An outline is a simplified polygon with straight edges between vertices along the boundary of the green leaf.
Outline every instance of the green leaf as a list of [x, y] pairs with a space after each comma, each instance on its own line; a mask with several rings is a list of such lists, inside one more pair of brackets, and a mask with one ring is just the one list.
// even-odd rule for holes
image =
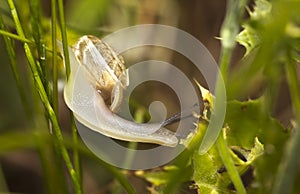
[[246, 52], [245, 55], [247, 55], [255, 48], [260, 44], [261, 40], [261, 38], [259, 34], [256, 30], [256, 29], [251, 26], [255, 25], [258, 21], [264, 20], [270, 16], [271, 11], [272, 7], [271, 3], [265, 0], [255, 0], [255, 5], [253, 9], [255, 11], [249, 11], [250, 19], [243, 25], [241, 26], [244, 28], [238, 35], [236, 39], [238, 43], [242, 45], [246, 48]]
[[159, 186], [167, 183], [168, 179], [172, 178], [170, 176], [171, 173], [169, 172], [173, 170], [168, 170], [166, 171], [152, 171], [146, 172], [142, 171], [139, 173], [136, 174], [144, 178], [149, 182], [156, 186]]
[[[231, 149], [231, 155], [244, 184], [248, 187], [248, 191], [252, 191], [256, 190], [263, 191], [267, 191], [265, 188], [268, 181], [273, 180], [272, 176], [273, 172], [272, 169], [276, 169], [276, 165], [278, 165], [282, 154], [282, 149], [280, 146], [286, 141], [287, 135], [283, 127], [278, 122], [265, 112], [262, 107], [263, 101], [261, 98], [256, 100], [250, 100], [245, 102], [231, 101], [227, 103], [227, 115], [225, 121], [225, 139], [227, 144]], [[232, 191], [232, 184], [227, 172], [217, 151], [216, 146], [213, 146], [205, 155], [199, 155], [198, 152], [194, 152], [193, 159], [193, 164], [194, 170], [193, 179], [200, 193], [227, 193]], [[256, 182], [262, 182], [261, 186], [255, 189], [251, 186]]]
[[247, 165], [252, 164], [256, 173], [256, 181], [260, 182], [260, 186], [258, 190], [264, 193], [270, 191], [272, 182], [274, 178], [273, 176], [274, 170], [278, 166], [283, 152], [282, 147], [288, 136], [285, 129], [280, 124], [280, 123], [265, 113], [262, 109], [263, 105], [263, 99], [259, 99], [257, 100], [252, 100], [245, 102], [232, 101], [228, 103], [227, 112], [226, 123], [229, 127], [226, 134], [227, 138], [227, 143], [232, 146], [238, 146], [243, 150], [248, 149], [250, 152], [241, 151], [247, 160]]
[[239, 33], [236, 39], [238, 43], [245, 47], [246, 48], [246, 52], [245, 55], [248, 55], [252, 50], [258, 46], [261, 40], [260, 40], [259, 36], [256, 32], [250, 25], [244, 24], [243, 26], [244, 30]]
[[[234, 189], [232, 185], [231, 180], [225, 167], [223, 166], [222, 161], [215, 146], [210, 150], [210, 151], [203, 155], [199, 155], [196, 151], [193, 157], [194, 172], [193, 179], [194, 180], [199, 192], [204, 194], [209, 193], [231, 193]], [[242, 160], [236, 155], [232, 151], [233, 158], [236, 166], [245, 186], [250, 186], [253, 180], [253, 167], [255, 170], [254, 161], [262, 155], [264, 151], [263, 146], [256, 137], [254, 147], [247, 151], [241, 147], [240, 150], [243, 150], [243, 157], [247, 158], [247, 162]]]
[[[218, 152], [215, 145], [208, 152], [202, 155], [199, 155], [196, 151], [193, 156], [193, 165], [194, 169], [193, 180], [194, 180], [199, 192], [202, 193], [219, 193], [219, 191], [223, 188], [220, 188], [218, 182], [221, 178], [219, 174], [218, 175], [218, 171], [222, 166], [222, 161], [218, 154]], [[228, 181], [229, 183], [229, 177], [227, 177]], [[227, 190], [226, 188], [223, 189]]]
[[[190, 165], [189, 165], [185, 167], [179, 165], [181, 164], [177, 164], [175, 165], [170, 165], [166, 166], [161, 169], [159, 169], [148, 171], [138, 171], [137, 170], [136, 175], [143, 178], [149, 182], [153, 185], [152, 189], [159, 193], [164, 193], [167, 187], [171, 180], [174, 180], [175, 177], [177, 182], [176, 181], [177, 188], [182, 183], [187, 182], [191, 179], [192, 169]], [[171, 182], [174, 183], [174, 181]], [[169, 188], [172, 189], [174, 188]]]
[[263, 143], [270, 140], [275, 136], [278, 136], [277, 132], [282, 133], [284, 129], [279, 122], [267, 115], [263, 109], [263, 99], [261, 98], [256, 100], [250, 100], [245, 102], [233, 101], [228, 102], [227, 109], [227, 113], [225, 122], [230, 128], [227, 132], [227, 140], [229, 145], [233, 145], [248, 148], [252, 148], [255, 143], [255, 137], [257, 136]]
[[240, 146], [248, 149], [254, 146], [254, 140], [259, 130], [262, 126], [261, 125], [264, 119], [264, 117], [262, 113], [260, 101], [258, 100], [252, 101], [254, 100], [250, 100], [246, 102], [232, 101], [227, 103], [227, 113], [225, 122], [229, 127], [226, 133], [228, 145]]

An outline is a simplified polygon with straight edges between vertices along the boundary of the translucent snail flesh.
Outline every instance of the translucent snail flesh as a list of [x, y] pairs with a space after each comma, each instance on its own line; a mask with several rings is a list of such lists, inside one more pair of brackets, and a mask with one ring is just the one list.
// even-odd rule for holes
[[107, 44], [94, 36], [87, 35], [80, 38], [72, 48], [69, 48], [71, 68], [71, 73], [68, 81], [65, 86], [64, 93], [65, 101], [67, 105], [73, 112], [77, 120], [90, 129], [112, 138], [128, 141], [151, 143], [174, 147], [178, 144], [178, 140], [174, 132], [170, 131], [164, 127], [164, 122], [160, 123], [148, 123], [140, 124], [125, 119], [121, 117], [114, 112], [119, 106], [123, 99], [123, 91], [129, 83], [128, 73], [125, 67], [123, 58], [119, 55]]

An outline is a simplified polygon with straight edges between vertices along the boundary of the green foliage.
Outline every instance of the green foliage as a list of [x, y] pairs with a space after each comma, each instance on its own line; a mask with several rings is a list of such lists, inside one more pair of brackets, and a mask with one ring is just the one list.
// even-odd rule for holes
[[[287, 2], [281, 1], [277, 1], [273, 3], [263, 0], [256, 0], [253, 11], [249, 11], [250, 18], [244, 22], [243, 29], [237, 37], [237, 41], [246, 48], [245, 56], [239, 67], [229, 77], [227, 87], [229, 99], [234, 99], [243, 95], [247, 95], [247, 91], [251, 91], [257, 85], [259, 80], [265, 80], [268, 84], [263, 95], [259, 98], [255, 100], [249, 100], [242, 102], [235, 100], [230, 100], [227, 102], [226, 117], [223, 132], [225, 143], [230, 150], [231, 159], [240, 175], [248, 193], [268, 193], [272, 192], [274, 186], [278, 187], [281, 194], [284, 190], [283, 181], [287, 186], [287, 182], [282, 178], [276, 181], [274, 175], [281, 163], [286, 163], [286, 168], [289, 169], [291, 165], [297, 166], [293, 161], [298, 159], [296, 151], [291, 154], [287, 154], [286, 158], [281, 158], [285, 155], [283, 146], [289, 141], [289, 130], [286, 130], [276, 119], [272, 118], [270, 112], [277, 92], [276, 92], [281, 79], [284, 66], [290, 60], [299, 61], [299, 15], [295, 13], [300, 3], [295, 1]], [[198, 150], [192, 151], [192, 162], [194, 173], [190, 180], [194, 180], [199, 193], [232, 193], [234, 190], [230, 173], [224, 166], [224, 161], [220, 155], [219, 146], [215, 145], [204, 155], [198, 155]], [[205, 118], [205, 122], [199, 123], [198, 133], [203, 133], [203, 128], [205, 129], [210, 118]], [[299, 93], [299, 81], [296, 78], [290, 83], [298, 85], [298, 87], [291, 88], [291, 92]], [[211, 111], [206, 108], [214, 107], [212, 104], [204, 109], [203, 114], [204, 118]], [[290, 176], [281, 170], [277, 176]], [[291, 150], [296, 144], [291, 145], [287, 149]], [[293, 6], [297, 6], [297, 8], [290, 12]], [[296, 132], [292, 139], [298, 135]]]
[[255, 25], [262, 20], [264, 20], [268, 17], [270, 17], [270, 14], [272, 7], [271, 3], [267, 1], [263, 0], [257, 0], [253, 9], [253, 11], [249, 11], [250, 18], [248, 22], [243, 25], [243, 29], [236, 38], [238, 43], [242, 45], [246, 48], [246, 52], [245, 55], [249, 54], [252, 50], [258, 46], [259, 46], [261, 40], [258, 33], [255, 29]]
[[[279, 160], [282, 153], [282, 149], [281, 145], [287, 140], [287, 136], [284, 132], [284, 128], [275, 120], [269, 116], [264, 115], [262, 108], [262, 100], [258, 99], [245, 102], [231, 101], [227, 103], [227, 114], [225, 122], [226, 126], [223, 131], [227, 145], [230, 149], [230, 154], [239, 173], [243, 178], [244, 185], [247, 185], [248, 192], [252, 192], [251, 184], [255, 184], [256, 179], [263, 179], [261, 183], [269, 181], [273, 176], [266, 175], [266, 171], [272, 173], [272, 169], [278, 166]], [[194, 149], [192, 157], [192, 164], [193, 174], [190, 178], [195, 181], [195, 185], [200, 193], [229, 193], [233, 192], [231, 180], [220, 156], [216, 145], [203, 155], [198, 154], [198, 149]], [[147, 180], [157, 186], [163, 185], [173, 176], [172, 172], [164, 170], [159, 172], [150, 172], [143, 175]], [[198, 130], [204, 133], [207, 125], [206, 120], [199, 124]], [[259, 189], [266, 189], [264, 186]], [[238, 118], [239, 122], [235, 122]], [[187, 182], [189, 179], [185, 179]]]
[[[217, 82], [216, 98], [209, 93], [202, 94], [206, 104], [198, 124], [197, 133], [186, 142], [187, 149], [168, 165], [154, 170], [135, 172], [137, 176], [151, 183], [151, 193], [181, 193], [195, 190], [200, 194], [235, 193], [300, 193], [296, 181], [300, 181], [298, 164], [300, 153], [299, 149], [300, 135], [300, 90], [298, 73], [300, 58], [300, 2], [295, 0], [288, 1], [280, 0], [273, 1], [255, 0], [253, 5], [246, 6], [246, 1], [228, 0], [227, 13], [220, 33], [222, 49], [219, 62], [222, 76], [225, 81], [227, 94], [226, 115], [222, 130], [216, 143], [204, 154], [199, 154], [199, 148], [214, 110], [217, 110], [220, 102], [217, 102], [220, 77]], [[79, 140], [73, 122], [72, 134], [63, 134], [59, 119], [58, 80], [69, 76], [68, 61], [65, 70], [55, 49], [57, 36], [62, 40], [65, 54], [67, 56], [67, 47], [81, 34], [90, 34], [103, 35], [107, 29], [95, 32], [96, 26], [108, 26], [115, 21], [122, 27], [125, 23], [123, 17], [117, 20], [109, 14], [119, 12], [109, 6], [116, 1], [100, 0], [74, 1], [71, 10], [65, 12], [62, 0], [51, 2], [51, 18], [46, 16], [39, 0], [14, 1], [8, 0], [0, 2], [0, 33], [3, 37], [3, 45], [7, 51], [7, 57], [1, 52], [5, 64], [9, 61], [25, 112], [27, 121], [22, 130], [9, 129], [0, 135], [0, 155], [17, 150], [32, 150], [37, 153], [41, 163], [48, 193], [65, 193], [69, 192], [82, 193], [83, 187], [81, 159], [88, 158], [110, 172], [111, 176], [121, 184], [126, 192], [131, 193], [135, 192], [124, 173], [118, 169], [103, 162], [87, 150]], [[280, 85], [285, 79], [289, 88], [294, 116], [288, 129], [272, 116]], [[229, 67], [236, 42], [245, 47], [245, 54], [233, 70], [229, 72]], [[0, 192], [7, 191], [2, 173], [0, 171]], [[14, 119], [21, 117], [11, 110], [8, 115]], [[134, 24], [134, 15], [127, 14], [126, 19], [130, 18], [129, 24]], [[1, 118], [1, 127], [7, 127], [6, 120]], [[73, 183], [70, 191], [68, 183], [69, 178]], [[242, 18], [247, 9], [249, 17]], [[143, 113], [136, 113], [142, 121]], [[138, 8], [122, 2], [132, 9]], [[65, 165], [69, 176], [65, 178]], [[259, 90], [259, 96], [251, 95]], [[66, 26], [65, 15], [69, 22]], [[93, 9], [96, 5], [99, 9]]]

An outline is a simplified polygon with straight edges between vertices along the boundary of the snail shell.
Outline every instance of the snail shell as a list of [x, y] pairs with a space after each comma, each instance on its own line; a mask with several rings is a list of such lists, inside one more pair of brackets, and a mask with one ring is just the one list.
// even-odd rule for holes
[[87, 35], [80, 38], [75, 44], [73, 48], [74, 53], [76, 58], [80, 65], [83, 65], [86, 69], [88, 73], [88, 77], [95, 83], [95, 88], [99, 93], [102, 97], [106, 104], [109, 105], [111, 110], [114, 111], [120, 104], [122, 100], [123, 95], [122, 94], [123, 89], [129, 84], [128, 72], [126, 70], [123, 57], [117, 54], [109, 45], [97, 38], [91, 35]]
[[153, 143], [172, 147], [178, 145], [178, 140], [174, 133], [163, 127], [165, 122], [159, 123], [149, 123], [139, 124], [125, 119], [114, 113], [119, 106], [123, 99], [123, 91], [129, 83], [128, 73], [125, 67], [123, 58], [119, 55], [107, 44], [94, 36], [87, 35], [80, 38], [73, 47], [73, 49], [69, 48], [71, 69], [70, 76], [64, 90], [64, 96], [66, 104], [73, 112], [76, 119], [83, 124], [92, 130], [113, 138], [127, 141]]

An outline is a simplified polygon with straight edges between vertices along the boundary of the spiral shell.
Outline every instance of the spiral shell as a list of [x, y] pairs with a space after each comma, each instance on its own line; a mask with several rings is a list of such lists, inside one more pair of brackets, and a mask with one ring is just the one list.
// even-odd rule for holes
[[116, 52], [107, 44], [94, 36], [87, 35], [80, 38], [74, 45], [73, 50], [76, 58], [80, 65], [83, 65], [86, 69], [89, 75], [90, 81], [95, 83], [95, 87], [104, 100], [107, 105], [110, 106], [111, 110], [114, 110], [118, 107], [122, 100], [122, 91], [129, 83], [128, 73], [124, 64], [124, 60], [122, 56], [116, 54]]

